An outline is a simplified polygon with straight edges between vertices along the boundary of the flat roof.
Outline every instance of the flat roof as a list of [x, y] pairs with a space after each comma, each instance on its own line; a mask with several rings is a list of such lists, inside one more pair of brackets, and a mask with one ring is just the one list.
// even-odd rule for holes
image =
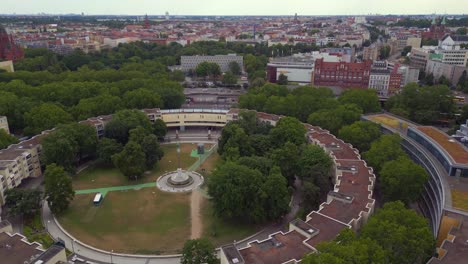
[[306, 223], [318, 229], [319, 233], [315, 236], [305, 241], [307, 244], [314, 247], [319, 243], [325, 241], [330, 241], [334, 239], [343, 229], [351, 227], [329, 217], [325, 216], [320, 213], [314, 212], [308, 215], [309, 220]]
[[338, 139], [331, 134], [328, 133], [314, 132], [309, 133], [309, 137], [318, 141], [325, 146], [325, 148], [332, 152], [336, 159], [349, 159], [358, 160], [359, 156], [356, 151], [352, 148], [350, 144], [344, 143], [342, 140]]
[[416, 128], [429, 137], [443, 148], [451, 157], [456, 163], [463, 164], [468, 164], [468, 151], [456, 140], [439, 130], [433, 127], [429, 126], [420, 126]]
[[280, 264], [293, 259], [300, 260], [307, 253], [311, 252], [313, 250], [302, 242], [307, 238], [295, 230], [284, 234], [280, 233], [273, 234], [269, 239], [263, 241], [250, 243], [250, 247], [239, 250], [246, 263], [267, 264]]
[[11, 236], [5, 232], [0, 233], [0, 258], [2, 261], [2, 263], [15, 264], [23, 264], [30, 261], [34, 259], [44, 252], [43, 250], [39, 249], [40, 245], [36, 243], [30, 244], [24, 241], [22, 241], [23, 237], [17, 234]]

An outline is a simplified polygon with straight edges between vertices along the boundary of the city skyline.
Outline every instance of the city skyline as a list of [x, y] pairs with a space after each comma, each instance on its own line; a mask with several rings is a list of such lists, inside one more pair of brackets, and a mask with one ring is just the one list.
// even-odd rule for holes
[[20, 6], [16, 0], [4, 0], [0, 14], [36, 14], [40, 13], [55, 14], [70, 14], [101, 15], [139, 15], [143, 14], [154, 15], [163, 15], [168, 12], [172, 15], [217, 15], [221, 16], [246, 15], [292, 15], [296, 13], [300, 15], [336, 15], [399, 14], [403, 15], [414, 14], [468, 14], [468, 4], [461, 5], [459, 0], [446, 0], [442, 3], [438, 0], [429, 0], [425, 1], [419, 0], [414, 1], [396, 0], [392, 1], [354, 0], [345, 1], [339, 0], [331, 0], [324, 2], [301, 0], [289, 0], [287, 5], [283, 3], [271, 4], [271, 1], [262, 0], [254, 1], [241, 0], [235, 1], [216, 1], [212, 0], [200, 1], [195, 4], [193, 0], [176, 0], [159, 3], [149, 0], [126, 1], [122, 0], [102, 0], [98, 1], [90, 0], [73, 1], [69, 0], [62, 1], [52, 0], [23, 0]]

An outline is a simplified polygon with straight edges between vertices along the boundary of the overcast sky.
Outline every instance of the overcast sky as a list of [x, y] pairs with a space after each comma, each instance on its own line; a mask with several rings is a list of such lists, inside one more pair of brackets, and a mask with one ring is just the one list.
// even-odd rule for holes
[[430, 14], [434, 13], [443, 14], [468, 14], [468, 0], [462, 0], [0, 0], [0, 14], [31, 14], [44, 13], [55, 14], [78, 13], [83, 12], [88, 15], [102, 14], [157, 15], [163, 14], [167, 11], [172, 15], [291, 15], [295, 13], [299, 15], [339, 15], [362, 14]]

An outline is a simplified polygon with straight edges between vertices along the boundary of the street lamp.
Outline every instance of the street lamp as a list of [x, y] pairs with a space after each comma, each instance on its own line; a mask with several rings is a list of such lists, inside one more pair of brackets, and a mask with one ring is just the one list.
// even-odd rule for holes
[[111, 260], [111, 264], [113, 264], [113, 257], [112, 259], [113, 250], [111, 250], [110, 255]]
[[74, 245], [75, 239], [71, 239], [72, 243], [72, 250], [74, 254], [75, 252]]

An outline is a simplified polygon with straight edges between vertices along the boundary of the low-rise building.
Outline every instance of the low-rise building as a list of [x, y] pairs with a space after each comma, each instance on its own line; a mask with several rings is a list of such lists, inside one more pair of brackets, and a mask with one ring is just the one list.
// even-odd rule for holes
[[26, 237], [17, 233], [13, 234], [11, 226], [8, 221], [0, 221], [0, 262], [7, 264], [23, 264], [27, 263], [36, 264], [58, 264], [67, 263], [66, 251], [64, 247], [57, 245], [53, 245], [46, 250], [42, 246], [42, 245], [36, 242], [29, 242]]

